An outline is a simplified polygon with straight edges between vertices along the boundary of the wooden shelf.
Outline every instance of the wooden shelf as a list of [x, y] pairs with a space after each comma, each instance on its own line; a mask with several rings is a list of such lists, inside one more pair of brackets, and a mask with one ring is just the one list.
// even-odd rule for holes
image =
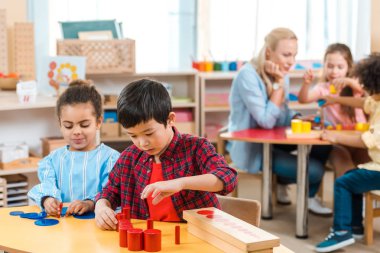
[[17, 174], [34, 173], [38, 171], [38, 168], [24, 168], [26, 169], [21, 169], [5, 170], [0, 170], [0, 176], [10, 175]]
[[35, 103], [23, 104], [19, 103], [17, 95], [15, 91], [1, 91], [0, 94], [0, 111], [19, 110], [37, 109], [40, 108], [54, 108], [56, 105], [56, 97], [52, 97], [40, 95], [37, 95]]
[[228, 112], [230, 111], [230, 107], [228, 106], [207, 106], [204, 108], [204, 112]]

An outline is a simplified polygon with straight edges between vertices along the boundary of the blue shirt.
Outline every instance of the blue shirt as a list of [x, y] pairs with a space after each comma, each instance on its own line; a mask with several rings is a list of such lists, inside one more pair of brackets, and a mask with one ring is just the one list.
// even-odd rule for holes
[[[270, 129], [279, 126], [289, 126], [291, 119], [296, 113], [288, 108], [289, 84], [289, 79], [286, 77], [284, 86], [285, 92], [285, 99], [283, 103], [280, 107], [271, 102], [268, 96], [265, 84], [254, 68], [251, 63], [247, 63], [242, 68], [234, 79], [229, 97], [230, 111], [228, 127], [228, 131], [236, 131], [251, 128], [261, 128]], [[257, 173], [262, 167], [262, 144], [232, 141], [228, 143], [227, 148], [235, 165], [240, 169], [253, 173]]]
[[103, 186], [107, 183], [109, 173], [119, 157], [119, 152], [101, 143], [96, 149], [87, 152], [79, 151], [70, 151], [68, 146], [57, 149], [40, 161], [38, 171], [38, 176], [41, 183], [35, 186], [28, 192], [28, 196], [42, 208], [41, 203], [42, 196], [50, 196], [55, 198], [62, 202], [71, 202], [75, 200], [82, 200], [89, 199], [94, 200], [97, 193], [101, 191]]

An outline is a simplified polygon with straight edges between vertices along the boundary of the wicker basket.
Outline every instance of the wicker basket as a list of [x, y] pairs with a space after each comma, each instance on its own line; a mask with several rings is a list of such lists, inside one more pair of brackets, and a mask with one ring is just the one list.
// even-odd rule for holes
[[123, 39], [119, 40], [59, 40], [57, 43], [57, 51], [58, 55], [81, 56], [87, 57], [86, 66], [86, 73], [89, 74], [114, 73], [135, 73], [135, 41], [130, 39]]

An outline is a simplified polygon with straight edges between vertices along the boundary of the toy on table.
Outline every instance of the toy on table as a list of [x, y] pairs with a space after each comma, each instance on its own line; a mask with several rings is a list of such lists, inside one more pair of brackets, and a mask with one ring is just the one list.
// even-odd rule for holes
[[187, 210], [183, 211], [183, 218], [188, 221], [188, 231], [194, 235], [208, 242], [218, 248], [226, 252], [249, 252], [253, 251], [266, 252], [272, 252], [273, 248], [279, 246], [280, 242], [279, 238], [261, 229], [241, 220], [218, 209], [212, 207], [210, 208]]
[[156, 252], [161, 250], [161, 241], [162, 237], [161, 235], [161, 231], [157, 229], [148, 229], [143, 232], [144, 236], [143, 243], [144, 241], [144, 251], [151, 252]]
[[331, 83], [329, 86], [330, 95], [331, 94], [336, 94], [337, 92], [335, 87], [334, 84]]
[[175, 227], [175, 244], [178, 244], [176, 245], [180, 244], [180, 226], [178, 225], [176, 226]]
[[73, 217], [79, 219], [94, 219], [95, 217], [95, 213], [93, 212], [87, 212], [85, 213], [80, 215], [78, 214], [73, 214]]
[[321, 132], [321, 131], [310, 130], [312, 125], [310, 121], [303, 121], [299, 119], [293, 119], [291, 122], [291, 129], [286, 129], [285, 134], [286, 132], [286, 137], [290, 139], [316, 139], [320, 138]]
[[40, 220], [36, 220], [34, 223], [35, 225], [40, 226], [51, 226], [56, 225], [60, 222], [58, 220], [54, 219], [38, 219]]

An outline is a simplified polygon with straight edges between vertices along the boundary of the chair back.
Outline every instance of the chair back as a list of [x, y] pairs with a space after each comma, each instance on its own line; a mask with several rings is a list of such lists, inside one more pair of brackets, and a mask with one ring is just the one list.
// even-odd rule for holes
[[253, 225], [259, 227], [260, 223], [261, 211], [261, 205], [259, 201], [255, 200], [239, 198], [225, 196], [217, 195], [222, 211], [223, 211], [233, 216]]

